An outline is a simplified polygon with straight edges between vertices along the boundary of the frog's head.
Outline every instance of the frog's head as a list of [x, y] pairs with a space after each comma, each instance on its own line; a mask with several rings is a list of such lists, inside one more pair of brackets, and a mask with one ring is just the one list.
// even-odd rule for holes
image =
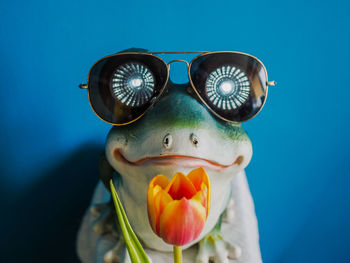
[[[252, 148], [250, 140], [242, 128], [241, 124], [226, 122], [213, 115], [200, 101], [192, 91], [190, 84], [174, 84], [169, 80], [161, 98], [142, 118], [128, 125], [113, 127], [108, 135], [106, 147], [106, 156], [113, 168], [121, 173], [134, 170], [145, 174], [145, 171], [151, 171], [149, 180], [158, 173], [163, 173], [170, 176], [179, 171], [187, 172], [192, 169], [202, 167], [209, 171], [224, 173], [229, 179], [248, 165], [252, 155]], [[124, 52], [147, 52], [142, 49], [129, 49]]]

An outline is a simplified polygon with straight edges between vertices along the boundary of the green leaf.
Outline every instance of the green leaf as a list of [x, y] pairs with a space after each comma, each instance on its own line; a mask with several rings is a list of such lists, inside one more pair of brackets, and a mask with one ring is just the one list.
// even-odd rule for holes
[[114, 186], [111, 178], [110, 183], [111, 191], [118, 219], [122, 232], [132, 263], [150, 263], [150, 262], [147, 256], [135, 234], [130, 225], [123, 207]]

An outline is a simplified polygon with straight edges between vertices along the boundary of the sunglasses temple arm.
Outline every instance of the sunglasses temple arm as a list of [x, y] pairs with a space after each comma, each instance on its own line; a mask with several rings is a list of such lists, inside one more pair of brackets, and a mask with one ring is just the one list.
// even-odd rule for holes
[[277, 82], [275, 81], [267, 81], [266, 85], [267, 83], [267, 86], [276, 86], [277, 84]]
[[88, 87], [88, 85], [86, 84], [80, 84], [78, 87], [81, 89], [87, 89]]

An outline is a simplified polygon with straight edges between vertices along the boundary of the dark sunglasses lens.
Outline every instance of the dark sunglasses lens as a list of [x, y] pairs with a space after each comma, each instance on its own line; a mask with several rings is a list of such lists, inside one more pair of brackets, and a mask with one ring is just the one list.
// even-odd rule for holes
[[119, 125], [128, 123], [142, 116], [153, 103], [160, 94], [166, 83], [168, 74], [167, 69], [167, 65], [160, 59], [154, 56], [146, 54], [136, 54], [120, 54], [103, 59], [96, 63], [90, 71], [88, 87], [89, 95], [92, 107], [97, 115], [107, 122]]
[[264, 67], [257, 59], [244, 54], [224, 52], [218, 53], [206, 54], [199, 57], [192, 62], [190, 70], [190, 76], [194, 87], [203, 101], [207, 104], [209, 108], [221, 117], [227, 120], [235, 122], [243, 122], [253, 117], [257, 114], [264, 104], [267, 95], [266, 74]]

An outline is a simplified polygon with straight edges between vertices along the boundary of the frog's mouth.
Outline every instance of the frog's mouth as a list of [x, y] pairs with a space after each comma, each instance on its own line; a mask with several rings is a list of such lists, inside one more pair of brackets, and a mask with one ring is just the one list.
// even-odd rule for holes
[[237, 157], [233, 163], [227, 165], [218, 163], [214, 161], [209, 160], [197, 157], [181, 155], [171, 154], [173, 155], [148, 156], [135, 161], [131, 161], [126, 158], [121, 152], [119, 148], [116, 148], [113, 153], [116, 160], [124, 163], [131, 166], [179, 166], [196, 168], [197, 167], [201, 167], [216, 170], [220, 170], [228, 168], [235, 165], [239, 165], [243, 163], [243, 156], [241, 155]]

